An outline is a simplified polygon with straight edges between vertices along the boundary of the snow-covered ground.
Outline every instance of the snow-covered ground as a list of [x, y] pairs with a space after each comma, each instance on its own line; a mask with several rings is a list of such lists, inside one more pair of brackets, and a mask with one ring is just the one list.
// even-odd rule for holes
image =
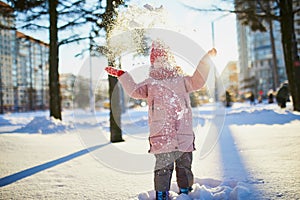
[[[48, 117], [49, 112], [19, 113], [0, 115], [0, 199], [125, 199], [150, 199], [154, 197], [153, 184], [153, 172], [154, 160], [152, 155], [147, 153], [148, 148], [147, 127], [147, 110], [143, 109], [129, 110], [122, 116], [122, 126], [125, 142], [113, 144], [109, 142], [109, 114], [107, 110], [97, 111], [94, 115], [88, 112], [76, 110], [63, 111], [63, 123]], [[246, 104], [234, 104], [232, 108], [218, 108], [216, 111], [214, 105], [206, 105], [194, 109], [194, 127], [197, 149], [194, 153], [193, 170], [195, 177], [194, 191], [187, 196], [178, 196], [175, 175], [174, 171], [171, 196], [176, 200], [183, 199], [300, 199], [300, 113], [294, 112], [289, 108], [284, 110], [280, 109], [274, 104], [270, 105], [264, 104], [253, 106]]]

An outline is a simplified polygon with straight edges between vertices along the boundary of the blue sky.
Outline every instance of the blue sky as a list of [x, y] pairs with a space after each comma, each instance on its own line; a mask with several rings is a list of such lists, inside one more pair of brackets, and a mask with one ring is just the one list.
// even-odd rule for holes
[[218, 51], [218, 56], [213, 59], [219, 72], [221, 72], [228, 62], [228, 61], [237, 60], [238, 58], [237, 46], [236, 23], [236, 16], [233, 14], [229, 14], [225, 12], [200, 12], [194, 11], [184, 6], [184, 4], [197, 7], [198, 8], [209, 8], [212, 4], [217, 5], [223, 8], [232, 6], [230, 4], [217, 0], [181, 0], [173, 1], [170, 4], [171, 1], [164, 0], [166, 1], [157, 1], [160, 2], [166, 2], [165, 6], [176, 23], [186, 31], [186, 35], [197, 42], [204, 50], [209, 50], [213, 46], [212, 37], [212, 22], [214, 25], [214, 29], [215, 47]]
[[[214, 30], [215, 47], [218, 51], [218, 56], [214, 58], [214, 62], [220, 74], [229, 61], [237, 60], [237, 43], [235, 14], [233, 14], [214, 12], [207, 12], [203, 13], [192, 10], [184, 6], [184, 4], [191, 5], [201, 8], [208, 8], [212, 4], [217, 5], [221, 5], [219, 0], [197, 0], [191, 1], [175, 0], [169, 1], [171, 0], [131, 0], [130, 5], [142, 7], [146, 4], [149, 4], [154, 7], [160, 7], [162, 4], [165, 11], [166, 9], [168, 20], [173, 28], [179, 31], [186, 36], [190, 38], [200, 45], [204, 50], [208, 50], [212, 48], [212, 22], [214, 22], [215, 32]], [[222, 3], [222, 7], [231, 5]], [[188, 3], [192, 1], [192, 5]], [[60, 70], [64, 72], [64, 69]]]
[[[167, 12], [170, 22], [182, 33], [196, 42], [205, 50], [212, 48], [212, 31], [211, 26], [213, 21], [215, 29], [214, 28], [215, 47], [218, 51], [218, 56], [214, 60], [215, 63], [219, 72], [221, 72], [228, 62], [233, 60], [237, 60], [237, 40], [235, 22], [235, 14], [217, 13], [205, 12], [205, 13], [194, 11], [184, 6], [184, 4], [194, 6], [200, 8], [207, 8], [212, 4], [224, 7], [229, 5], [224, 3], [220, 4], [220, 0], [184, 0], [132, 0], [129, 1], [131, 5], [142, 6], [148, 3], [154, 7], [159, 7], [161, 4]], [[75, 57], [76, 54], [80, 53], [87, 43], [81, 43], [80, 45], [76, 44], [69, 45], [65, 45], [60, 48], [60, 60], [59, 73], [69, 73], [78, 74], [83, 65], [87, 63], [88, 55], [81, 57]], [[28, 34], [42, 40], [48, 41], [48, 32], [47, 34], [39, 32], [33, 33], [24, 30], [24, 34]], [[223, 15], [227, 16], [217, 19]]]

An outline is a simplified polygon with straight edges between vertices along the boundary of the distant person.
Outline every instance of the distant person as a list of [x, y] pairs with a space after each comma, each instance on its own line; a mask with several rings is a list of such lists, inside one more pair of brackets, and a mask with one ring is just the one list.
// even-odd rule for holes
[[250, 102], [250, 105], [255, 105], [255, 97], [252, 91], [249, 98]]
[[232, 103], [232, 99], [230, 94], [229, 91], [226, 91], [225, 96], [225, 106], [227, 107], [231, 107]]
[[268, 96], [268, 103], [270, 104], [274, 103], [274, 97], [273, 92], [270, 92]]
[[279, 107], [280, 106], [282, 108], [286, 108], [286, 103], [289, 99], [289, 90], [288, 85], [289, 84], [286, 83], [282, 84], [282, 85], [278, 91], [276, 96], [276, 100]]

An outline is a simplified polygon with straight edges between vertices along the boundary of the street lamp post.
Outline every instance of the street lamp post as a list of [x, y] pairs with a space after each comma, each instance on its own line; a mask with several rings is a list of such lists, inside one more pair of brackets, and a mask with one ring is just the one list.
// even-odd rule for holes
[[43, 47], [41, 43], [40, 48], [40, 65], [39, 65], [41, 76], [41, 105], [40, 105], [42, 110], [44, 110], [44, 70], [43, 66], [44, 62], [43, 55], [44, 57], [43, 51]]
[[[215, 48], [215, 30], [214, 23], [219, 20], [227, 16], [232, 13], [227, 13], [225, 14], [220, 16], [211, 21], [211, 25], [212, 43], [213, 48]], [[214, 93], [215, 95], [215, 102], [218, 102], [219, 101], [218, 94], [218, 85], [217, 72], [215, 67], [214, 69], [215, 85], [215, 89]]]
[[215, 47], [215, 38], [214, 25], [214, 21], [211, 22], [211, 26], [212, 40], [212, 46]]
[[212, 39], [212, 46], [215, 47], [215, 29], [214, 31], [215, 27], [214, 29], [214, 24], [217, 20], [218, 21], [223, 18], [226, 17], [232, 13], [227, 13], [225, 14], [220, 16], [211, 21], [211, 25]]

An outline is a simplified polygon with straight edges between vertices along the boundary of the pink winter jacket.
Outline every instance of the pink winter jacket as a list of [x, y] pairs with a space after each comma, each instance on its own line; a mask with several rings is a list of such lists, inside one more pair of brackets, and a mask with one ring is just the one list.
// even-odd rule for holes
[[149, 138], [150, 146], [149, 152], [154, 154], [161, 153], [165, 153], [175, 151], [190, 152], [194, 150], [194, 135], [192, 123], [192, 112], [190, 102], [189, 93], [199, 89], [205, 84], [209, 70], [209, 65], [206, 61], [206, 56], [204, 56], [199, 63], [196, 70], [192, 76], [187, 76], [179, 75], [176, 71], [168, 70], [163, 68], [150, 70], [150, 77], [140, 83], [136, 83], [128, 72], [119, 77], [119, 80], [126, 92], [130, 97], [138, 99], [147, 99], [149, 109], [148, 110], [148, 117], [150, 132]]

